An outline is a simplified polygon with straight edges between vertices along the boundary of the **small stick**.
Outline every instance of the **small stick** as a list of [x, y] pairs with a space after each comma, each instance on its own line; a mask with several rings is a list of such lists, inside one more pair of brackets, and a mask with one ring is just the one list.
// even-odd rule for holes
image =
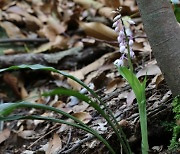
[[82, 140], [77, 143], [71, 148], [63, 152], [63, 154], [68, 154], [74, 151], [75, 150], [84, 143], [89, 141], [95, 138], [95, 136], [89, 135], [88, 137]]
[[37, 43], [35, 42], [41, 43], [45, 43], [50, 41], [46, 38], [22, 38], [24, 39], [19, 38], [15, 38], [11, 39], [9, 38], [7, 39], [0, 39], [0, 43], [16, 43], [20, 42], [29, 43]]

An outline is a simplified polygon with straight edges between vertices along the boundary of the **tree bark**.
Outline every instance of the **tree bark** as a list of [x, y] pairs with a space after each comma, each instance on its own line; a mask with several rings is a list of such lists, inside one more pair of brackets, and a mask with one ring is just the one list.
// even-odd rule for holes
[[180, 27], [177, 22], [173, 12], [172, 7], [169, 1], [171, 0], [137, 0], [137, 2], [140, 12], [146, 33], [158, 64], [160, 68], [164, 75], [166, 81], [174, 96], [180, 94]]

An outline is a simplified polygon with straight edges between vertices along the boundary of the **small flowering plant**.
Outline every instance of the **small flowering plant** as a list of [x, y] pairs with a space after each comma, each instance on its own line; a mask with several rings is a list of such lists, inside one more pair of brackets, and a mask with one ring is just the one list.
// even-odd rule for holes
[[[146, 102], [145, 91], [146, 81], [146, 77], [142, 83], [139, 80], [133, 72], [133, 67], [131, 59], [135, 57], [135, 55], [132, 49], [133, 43], [134, 43], [132, 33], [130, 27], [130, 25], [134, 25], [135, 24], [133, 20], [129, 17], [122, 18], [120, 13], [120, 9], [114, 12], [117, 14], [114, 18], [113, 21], [114, 21], [113, 26], [115, 30], [118, 34], [117, 40], [119, 44], [119, 52], [121, 53], [121, 57], [119, 59], [115, 60], [114, 64], [118, 69], [119, 73], [127, 80], [131, 87], [136, 97], [138, 103], [138, 107], [140, 116], [140, 123], [141, 129], [142, 143], [141, 148], [142, 146], [142, 154], [148, 154], [149, 147], [148, 142], [147, 122]], [[130, 68], [125, 67], [125, 63], [127, 60], [129, 67]]]

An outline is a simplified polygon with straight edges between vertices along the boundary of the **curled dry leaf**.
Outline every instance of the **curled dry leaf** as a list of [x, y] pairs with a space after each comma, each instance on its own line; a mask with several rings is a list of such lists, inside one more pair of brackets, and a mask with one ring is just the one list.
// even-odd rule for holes
[[16, 95], [22, 99], [26, 98], [28, 95], [28, 94], [24, 86], [24, 85], [23, 81], [18, 78], [14, 75], [9, 73], [5, 73], [3, 77], [3, 79], [12, 89]]
[[84, 30], [87, 35], [95, 38], [109, 41], [116, 40], [117, 36], [116, 32], [111, 28], [101, 23], [97, 22], [93, 22], [87, 23], [83, 22], [79, 22], [80, 27]]
[[150, 84], [149, 83], [148, 87], [153, 88], [158, 88], [159, 84], [164, 80], [164, 78], [162, 74], [157, 74], [152, 80]]
[[83, 122], [83, 123], [87, 124], [92, 118], [92, 117], [89, 113], [85, 112], [77, 112], [79, 113], [75, 113], [72, 115]]

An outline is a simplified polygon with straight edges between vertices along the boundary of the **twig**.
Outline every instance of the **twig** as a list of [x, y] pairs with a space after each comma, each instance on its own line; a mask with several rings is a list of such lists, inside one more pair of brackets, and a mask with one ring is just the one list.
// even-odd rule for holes
[[95, 138], [95, 136], [89, 135], [88, 137], [82, 140], [77, 143], [71, 148], [61, 153], [63, 154], [67, 154], [73, 152], [75, 150], [84, 143], [89, 141]]
[[39, 138], [30, 145], [27, 149], [29, 149], [34, 145], [40, 141], [42, 139], [54, 131], [60, 128], [62, 126], [60, 126], [58, 127], [54, 129], [53, 129]]
[[70, 142], [72, 137], [72, 128], [70, 128], [69, 133], [68, 139], [66, 144], [62, 149], [61, 148], [59, 152], [56, 152], [60, 154], [64, 151], [64, 150], [68, 148]]
[[29, 43], [37, 43], [35, 42], [41, 43], [45, 43], [50, 41], [46, 38], [22, 38], [24, 39], [19, 38], [15, 38], [11, 39], [9, 38], [7, 39], [0, 39], [0, 43], [16, 43], [20, 42]]
[[64, 51], [56, 52], [58, 53], [46, 54], [41, 53], [37, 54], [33, 53], [22, 54], [12, 55], [0, 56], [0, 65], [1, 67], [5, 67], [14, 65], [27, 64], [41, 64], [45, 65], [50, 64], [56, 64], [62, 59], [67, 56], [74, 55], [79, 55], [82, 48], [83, 47], [75, 47]]

